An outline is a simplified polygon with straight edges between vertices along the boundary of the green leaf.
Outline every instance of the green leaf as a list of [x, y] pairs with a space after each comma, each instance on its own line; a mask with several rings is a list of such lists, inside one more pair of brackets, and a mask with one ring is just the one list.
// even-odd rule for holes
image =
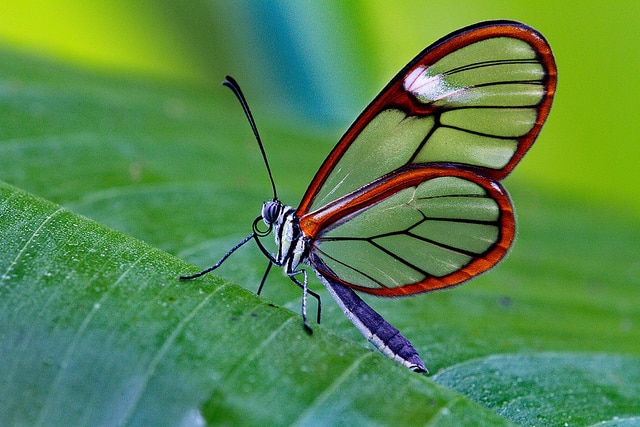
[[[178, 282], [176, 276], [197, 270], [168, 253], [202, 267], [209, 266], [250, 231], [250, 225], [270, 191], [262, 161], [239, 106], [225, 89], [125, 77], [101, 76], [40, 60], [0, 51], [0, 178], [12, 185], [1, 186], [0, 229], [3, 243], [0, 255], [0, 412], [9, 424], [191, 424], [221, 422], [248, 424], [484, 424], [517, 423], [562, 425], [578, 418], [589, 423], [639, 416], [637, 371], [640, 286], [640, 233], [636, 221], [594, 204], [586, 206], [537, 192], [521, 181], [507, 181], [519, 216], [519, 237], [507, 261], [481, 278], [455, 289], [409, 299], [366, 299], [415, 344], [435, 377], [418, 376], [367, 348], [367, 344], [316, 282], [311, 284], [323, 297], [323, 323], [308, 337], [300, 326], [300, 290], [279, 274], [271, 273], [262, 298], [254, 295], [267, 261], [250, 245], [234, 254], [217, 274], [246, 286], [246, 290], [210, 275], [196, 281]], [[295, 205], [313, 174], [341, 133], [302, 126], [259, 105], [254, 109], [283, 201]], [[588, 367], [562, 376], [551, 365], [568, 366], [572, 361]], [[589, 394], [580, 414], [566, 408]], [[606, 380], [593, 379], [596, 372], [606, 372]], [[612, 403], [596, 406], [598, 399]]]
[[636, 425], [640, 420], [638, 413], [638, 402], [640, 398], [640, 357], [633, 357], [602, 354], [588, 355], [577, 353], [555, 354], [551, 353], [523, 354], [516, 355], [499, 355], [473, 360], [445, 369], [433, 377], [437, 382], [460, 392], [511, 420], [523, 425], [585, 425], [594, 424], [601, 420], [608, 420], [615, 425]]
[[243, 289], [210, 276], [196, 283], [179, 282], [176, 275], [189, 269], [187, 264], [165, 253], [58, 206], [3, 184], [0, 188], [3, 246], [0, 268], [0, 321], [3, 326], [0, 344], [1, 387], [0, 412], [5, 423], [24, 425], [166, 425], [214, 423], [271, 424], [359, 424], [365, 422], [413, 424], [427, 421], [433, 425], [447, 425], [447, 421], [501, 423], [499, 418], [468, 400], [397, 365], [378, 354], [341, 339], [319, 326], [311, 337], [302, 330], [299, 316], [270, 304]]

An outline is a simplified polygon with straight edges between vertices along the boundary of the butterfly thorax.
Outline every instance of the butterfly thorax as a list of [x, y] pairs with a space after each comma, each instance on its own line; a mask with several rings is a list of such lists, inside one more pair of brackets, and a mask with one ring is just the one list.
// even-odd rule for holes
[[293, 207], [284, 205], [279, 200], [276, 199], [264, 202], [262, 210], [262, 219], [265, 224], [273, 228], [275, 242], [278, 248], [277, 253], [273, 254], [274, 263], [284, 268], [286, 273], [290, 274], [294, 272], [299, 264], [307, 262], [308, 250], [308, 240], [302, 232], [299, 224], [299, 220]]

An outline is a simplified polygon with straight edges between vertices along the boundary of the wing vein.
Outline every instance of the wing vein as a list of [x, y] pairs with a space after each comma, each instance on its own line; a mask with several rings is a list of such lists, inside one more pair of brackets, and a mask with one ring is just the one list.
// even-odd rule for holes
[[497, 60], [485, 61], [468, 64], [458, 67], [452, 69], [442, 74], [449, 75], [465, 71], [494, 66], [503, 65], [514, 65], [533, 64], [537, 64], [540, 62], [536, 59], [507, 59], [503, 60]]

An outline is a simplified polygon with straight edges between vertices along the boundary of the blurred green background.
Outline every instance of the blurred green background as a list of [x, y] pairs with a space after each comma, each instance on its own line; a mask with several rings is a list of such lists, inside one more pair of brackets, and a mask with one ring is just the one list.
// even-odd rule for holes
[[562, 1], [451, 1], [444, 3], [420, 1], [388, 2], [384, 1], [318, 2], [277, 1], [178, 1], [132, 2], [121, 0], [106, 2], [64, 0], [56, 2], [4, 0], [0, 5], [0, 41], [4, 47], [49, 56], [99, 71], [150, 74], [163, 78], [218, 84], [226, 73], [234, 75], [242, 84], [256, 110], [274, 109], [289, 119], [344, 129], [366, 104], [405, 63], [432, 41], [458, 28], [481, 20], [503, 18], [520, 20], [544, 33], [554, 50], [559, 68], [559, 87], [552, 113], [541, 137], [512, 178], [566, 198], [568, 204], [577, 199], [589, 200], [609, 209], [636, 216], [640, 211], [640, 143], [640, 122], [636, 116], [640, 84], [635, 76], [640, 64], [640, 2], [584, 2], [578, 7]]
[[[387, 406], [413, 402], [404, 398], [434, 392], [448, 409], [477, 416], [471, 399], [514, 421], [525, 412], [529, 421], [582, 420], [584, 424], [638, 412], [640, 296], [640, 167], [640, 122], [637, 118], [640, 4], [588, 2], [577, 5], [548, 1], [395, 1], [178, 1], [130, 2], [3, 0], [0, 7], [0, 180], [84, 215], [126, 234], [109, 233], [91, 222], [77, 238], [92, 242], [93, 255], [64, 245], [77, 239], [64, 227], [43, 221], [56, 207], [32, 203], [29, 212], [0, 211], [0, 227], [10, 224], [27, 239], [39, 240], [29, 227], [40, 227], [60, 240], [23, 258], [18, 241], [3, 247], [0, 258], [12, 267], [16, 259], [26, 274], [0, 277], [0, 320], [12, 322], [7, 335], [0, 335], [0, 360], [13, 364], [0, 375], [7, 402], [21, 408], [35, 391], [46, 397], [48, 411], [82, 399], [90, 389], [99, 413], [106, 412], [103, 401], [117, 395], [143, 368], [157, 384], [147, 389], [156, 404], [138, 408], [164, 416], [176, 386], [184, 379], [185, 402], [213, 402], [208, 421], [260, 413], [300, 422], [300, 409], [310, 417], [330, 413], [334, 402], [350, 404], [334, 414], [348, 413], [392, 379], [398, 384]], [[559, 85], [550, 117], [535, 145], [506, 181], [518, 215], [518, 238], [506, 262], [467, 286], [413, 298], [367, 300], [413, 341], [434, 374], [429, 380], [390, 368], [386, 360], [367, 354], [364, 341], [315, 280], [310, 285], [323, 295], [323, 323], [311, 339], [299, 338], [300, 291], [280, 274], [272, 273], [262, 300], [220, 284], [212, 275], [187, 285], [171, 280], [187, 266], [138, 242], [136, 249], [150, 257], [131, 261], [126, 249], [133, 237], [204, 268], [244, 236], [270, 191], [260, 155], [236, 99], [219, 84], [227, 73], [241, 82], [263, 137], [282, 200], [295, 206], [316, 170], [345, 129], [395, 73], [425, 47], [453, 30], [487, 19], [520, 20], [539, 30], [550, 42], [558, 63]], [[236, 252], [219, 274], [254, 291], [264, 270], [265, 258], [254, 248]], [[112, 291], [114, 272], [102, 266], [102, 256], [131, 273], [120, 293]], [[227, 353], [229, 311], [239, 334], [232, 337], [242, 368]], [[160, 363], [166, 369], [154, 375], [156, 352], [164, 350], [162, 339], [175, 340]], [[332, 384], [329, 390], [300, 374], [316, 359], [314, 376]], [[22, 340], [24, 330], [31, 334], [17, 353], [7, 336]], [[87, 369], [54, 369], [68, 360]], [[272, 396], [258, 386], [276, 392], [277, 410], [270, 410]], [[84, 314], [97, 301], [109, 309]], [[413, 407], [441, 416], [438, 407]], [[194, 329], [191, 336], [179, 332], [184, 323]], [[75, 341], [69, 346], [64, 327], [71, 329]], [[157, 325], [157, 336], [139, 317]], [[297, 314], [267, 306], [269, 300]], [[42, 372], [54, 375], [55, 381], [42, 380]], [[19, 222], [22, 214], [34, 216], [28, 223]], [[210, 306], [201, 305], [202, 294], [210, 298]], [[49, 358], [53, 348], [65, 357]], [[452, 388], [470, 399], [448, 393]], [[369, 393], [361, 392], [366, 376]]]

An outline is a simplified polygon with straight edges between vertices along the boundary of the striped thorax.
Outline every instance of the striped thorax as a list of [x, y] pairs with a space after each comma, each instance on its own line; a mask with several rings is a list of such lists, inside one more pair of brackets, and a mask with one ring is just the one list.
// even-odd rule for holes
[[278, 199], [265, 202], [262, 209], [262, 219], [267, 226], [273, 227], [275, 242], [278, 248], [277, 252], [274, 257], [276, 265], [284, 267], [286, 274], [290, 275], [295, 272], [298, 264], [307, 262], [308, 248], [308, 241], [305, 237], [300, 228], [298, 219], [295, 208], [282, 204]]

